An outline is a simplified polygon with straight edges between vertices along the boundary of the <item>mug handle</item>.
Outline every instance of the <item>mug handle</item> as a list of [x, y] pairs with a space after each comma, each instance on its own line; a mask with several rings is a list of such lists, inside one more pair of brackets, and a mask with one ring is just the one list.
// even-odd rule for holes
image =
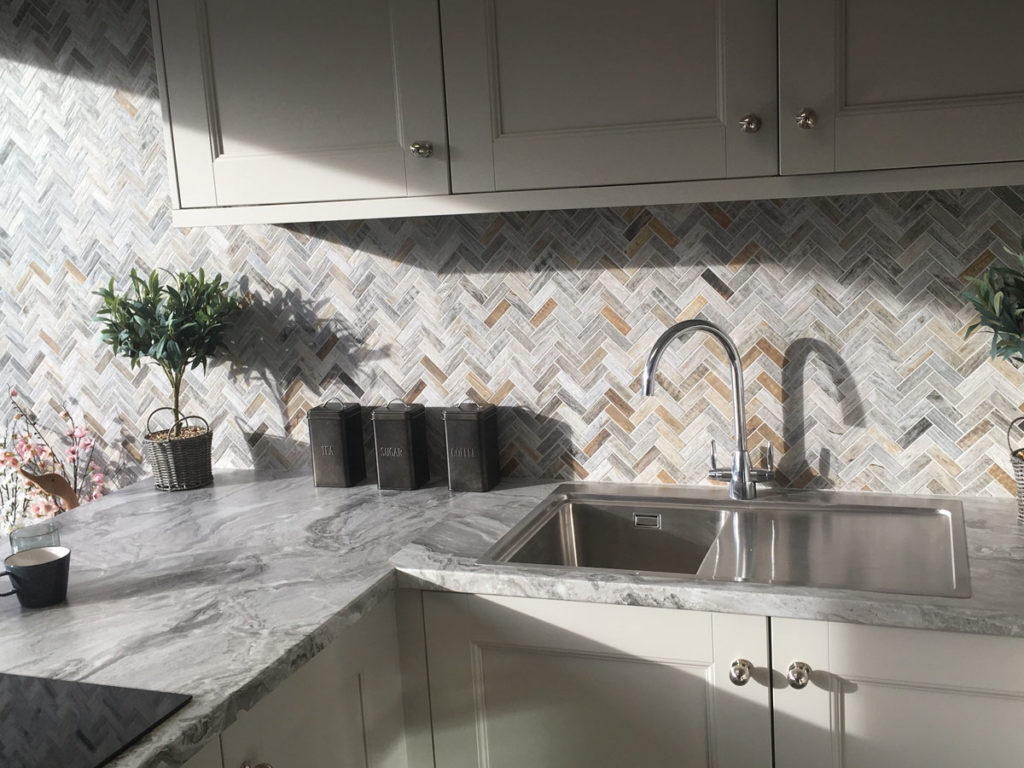
[[[19, 591], [15, 588], [8, 592], [0, 592], [0, 597], [14, 595]], [[0, 576], [6, 576], [10, 577], [11, 575], [9, 571], [3, 570], [5, 571], [0, 571]]]

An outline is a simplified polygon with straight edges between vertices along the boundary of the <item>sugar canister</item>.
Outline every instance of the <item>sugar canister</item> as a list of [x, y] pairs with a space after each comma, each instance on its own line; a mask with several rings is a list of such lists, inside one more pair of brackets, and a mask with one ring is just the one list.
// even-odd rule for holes
[[361, 408], [357, 403], [342, 403], [338, 401], [330, 401], [310, 409], [307, 413], [307, 419], [313, 467], [314, 485], [321, 487], [351, 487], [366, 477]]
[[447, 456], [449, 489], [455, 491], [487, 491], [499, 481], [499, 470], [497, 428], [497, 408], [493, 405], [478, 405], [474, 403], [464, 403], [458, 407], [443, 409], [442, 416], [444, 424]]
[[427, 453], [425, 407], [420, 404], [408, 404], [397, 401], [385, 406], [376, 408], [372, 413], [379, 487], [383, 489], [402, 490], [414, 490], [429, 480]]

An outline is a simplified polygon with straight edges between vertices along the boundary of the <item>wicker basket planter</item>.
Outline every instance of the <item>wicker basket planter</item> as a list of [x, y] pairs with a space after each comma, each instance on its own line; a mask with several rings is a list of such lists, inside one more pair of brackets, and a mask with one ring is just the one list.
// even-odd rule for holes
[[1011, 464], [1013, 469], [1017, 490], [1017, 495], [1018, 521], [1024, 524], [1024, 448], [1020, 448], [1014, 449], [1011, 439], [1012, 432], [1015, 426], [1024, 422], [1024, 417], [1013, 420], [1010, 424], [1007, 431], [1007, 441], [1010, 452]]
[[[207, 421], [200, 416], [188, 416], [180, 418], [167, 430], [153, 431], [151, 423], [154, 416], [161, 411], [174, 411], [170, 407], [154, 409], [147, 422], [147, 433], [143, 441], [145, 454], [153, 470], [156, 489], [172, 491], [200, 488], [212, 484], [212, 432]], [[190, 433], [179, 437], [171, 437], [171, 433], [179, 424]], [[198, 421], [205, 425], [203, 429], [188, 426], [188, 421]]]

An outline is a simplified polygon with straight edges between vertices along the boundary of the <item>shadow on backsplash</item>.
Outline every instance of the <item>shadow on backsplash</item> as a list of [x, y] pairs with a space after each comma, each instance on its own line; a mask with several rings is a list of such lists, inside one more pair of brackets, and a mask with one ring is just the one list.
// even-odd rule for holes
[[[255, 291], [248, 276], [239, 279], [239, 290], [249, 300], [228, 335], [228, 376], [239, 386], [253, 393], [251, 397], [270, 400], [285, 427], [286, 435], [270, 435], [266, 422], [254, 428], [244, 415], [235, 416], [235, 423], [247, 441], [255, 468], [278, 468], [293, 465], [297, 454], [308, 451], [303, 423], [307, 409], [321, 400], [334, 398], [359, 400], [365, 393], [349, 373], [390, 355], [390, 345], [369, 349], [340, 317], [321, 318], [312, 299], [295, 289], [285, 290], [263, 286], [262, 292]], [[317, 402], [306, 402], [303, 392], [309, 392]]]
[[827, 448], [822, 448], [818, 454], [817, 468], [811, 466], [808, 454], [807, 438], [811, 428], [820, 423], [812, 416], [809, 420], [806, 413], [805, 385], [809, 358], [815, 356], [822, 362], [829, 377], [842, 413], [843, 424], [847, 427], [862, 427], [866, 425], [866, 410], [850, 368], [836, 350], [819, 339], [801, 338], [792, 342], [786, 349], [781, 370], [782, 390], [787, 396], [783, 403], [783, 416], [782, 435], [786, 449], [778, 464], [778, 471], [787, 478], [790, 486], [828, 489], [836, 486], [832, 478], [832, 452]]

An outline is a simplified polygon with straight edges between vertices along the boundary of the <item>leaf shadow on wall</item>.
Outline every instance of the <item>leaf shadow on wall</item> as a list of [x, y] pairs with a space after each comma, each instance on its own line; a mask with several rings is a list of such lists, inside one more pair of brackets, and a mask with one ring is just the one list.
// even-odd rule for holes
[[[294, 289], [284, 290], [262, 286], [262, 292], [253, 290], [248, 276], [239, 280], [239, 291], [247, 297], [246, 305], [236, 319], [227, 339], [229, 352], [228, 375], [249, 398], [233, 419], [248, 443], [254, 468], [289, 468], [308, 461], [308, 446], [301, 423], [308, 409], [322, 400], [360, 398], [364, 393], [352, 374], [358, 367], [389, 356], [390, 345], [370, 350], [340, 317], [321, 318], [310, 298]], [[254, 423], [245, 412], [260, 413], [260, 395], [278, 411], [277, 424]]]
[[786, 485], [798, 487], [832, 488], [831, 449], [823, 446], [818, 455], [818, 468], [811, 467], [807, 451], [807, 437], [810, 429], [818, 423], [814, 416], [808, 418], [805, 410], [805, 385], [807, 364], [812, 355], [817, 356], [824, 364], [836, 393], [836, 400], [841, 407], [843, 422], [847, 427], [861, 427], [866, 425], [866, 410], [851, 371], [839, 353], [822, 340], [804, 337], [794, 341], [785, 349], [782, 370], [782, 390], [787, 396], [783, 404], [783, 437], [785, 452], [778, 465], [778, 472], [786, 478]]

